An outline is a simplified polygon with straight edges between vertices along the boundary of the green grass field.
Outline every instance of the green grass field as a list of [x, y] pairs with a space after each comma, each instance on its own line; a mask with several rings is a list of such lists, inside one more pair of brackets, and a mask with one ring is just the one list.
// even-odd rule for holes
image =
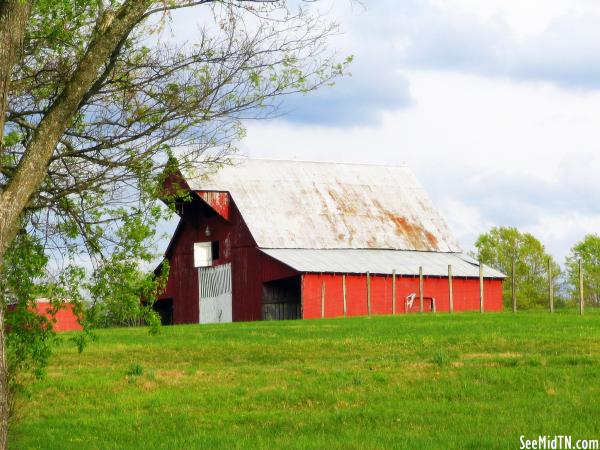
[[312, 321], [267, 322], [165, 327], [160, 335], [152, 338], [145, 329], [118, 329], [98, 331], [99, 341], [89, 346], [81, 356], [67, 341], [59, 348], [45, 379], [30, 388], [30, 398], [19, 400], [19, 410], [10, 435], [12, 448], [87, 449], [303, 448], [354, 449], [382, 448], [441, 449], [520, 448], [519, 436], [567, 434], [577, 438], [600, 439], [600, 314], [590, 313], [583, 317], [570, 313], [468, 314], [359, 318]]

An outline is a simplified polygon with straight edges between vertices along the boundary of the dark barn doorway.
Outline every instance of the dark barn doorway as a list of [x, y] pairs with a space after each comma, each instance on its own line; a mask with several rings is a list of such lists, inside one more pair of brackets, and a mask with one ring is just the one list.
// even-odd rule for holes
[[292, 320], [301, 318], [301, 292], [300, 277], [298, 276], [263, 283], [262, 298], [262, 320]]
[[161, 319], [161, 325], [173, 325], [173, 299], [161, 299], [154, 302], [153, 307], [154, 311], [158, 313]]

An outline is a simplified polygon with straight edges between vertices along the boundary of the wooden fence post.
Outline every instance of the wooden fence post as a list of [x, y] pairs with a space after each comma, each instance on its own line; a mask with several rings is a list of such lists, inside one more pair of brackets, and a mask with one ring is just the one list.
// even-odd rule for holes
[[484, 276], [483, 265], [481, 261], [479, 261], [479, 275], [480, 295], [480, 312], [484, 314]]
[[371, 316], [371, 280], [370, 273], [368, 272], [366, 273], [367, 279], [367, 299], [368, 315]]
[[322, 281], [321, 298], [321, 318], [325, 318], [325, 281]]
[[345, 273], [342, 277], [343, 297], [343, 309], [344, 317], [347, 317], [347, 295], [346, 280], [346, 276]]
[[583, 283], [584, 279], [583, 274], [583, 264], [582, 259], [579, 259], [579, 303], [580, 315], [584, 315], [584, 288]]
[[395, 315], [396, 313], [396, 272], [395, 268], [392, 272], [392, 314]]
[[511, 285], [512, 291], [512, 304], [513, 312], [517, 311], [516, 287], [516, 259], [514, 255], [513, 254], [512, 265]]
[[452, 265], [448, 265], [448, 273], [449, 293], [449, 311], [451, 314], [454, 312], [453, 293], [453, 276]]
[[550, 257], [548, 259], [548, 270], [549, 292], [549, 300], [550, 312], [553, 313], [554, 311], [554, 295], [553, 280], [552, 265], [552, 261]]
[[424, 286], [423, 273], [423, 269], [421, 265], [419, 268], [419, 302], [420, 300], [419, 309], [420, 313], [424, 313]]

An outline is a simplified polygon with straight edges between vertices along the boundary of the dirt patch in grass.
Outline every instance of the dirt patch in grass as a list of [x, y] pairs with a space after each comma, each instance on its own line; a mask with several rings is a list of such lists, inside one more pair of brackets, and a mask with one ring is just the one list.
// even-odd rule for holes
[[504, 352], [500, 353], [470, 353], [461, 355], [461, 359], [498, 359], [519, 358], [523, 356], [523, 353], [514, 352]]
[[152, 381], [146, 381], [141, 384], [142, 389], [149, 392], [154, 391], [156, 388], [157, 390], [158, 385], [156, 382]]
[[157, 370], [155, 374], [156, 379], [168, 385], [174, 385], [178, 384], [183, 381], [186, 376], [185, 371], [181, 370]]

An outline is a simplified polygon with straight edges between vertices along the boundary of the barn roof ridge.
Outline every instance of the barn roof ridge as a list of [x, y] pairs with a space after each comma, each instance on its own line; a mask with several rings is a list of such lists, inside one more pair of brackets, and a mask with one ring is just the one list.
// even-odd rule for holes
[[264, 157], [258, 157], [239, 155], [235, 155], [230, 157], [231, 160], [237, 160], [242, 161], [250, 160], [254, 161], [277, 162], [307, 163], [314, 164], [329, 164], [342, 165], [363, 166], [386, 167], [392, 167], [405, 168], [409, 167], [405, 161], [393, 163], [375, 162], [340, 161], [330, 160], [300, 159]]
[[460, 250], [449, 251], [429, 250], [419, 250], [407, 249], [387, 248], [363, 247], [343, 247], [329, 248], [325, 247], [321, 248], [292, 247], [288, 246], [284, 247], [274, 247], [258, 246], [257, 248], [260, 250], [278, 250], [282, 249], [293, 250], [324, 250], [322, 251], [331, 250], [342, 251], [365, 250], [369, 250], [388, 251], [392, 252], [399, 251], [404, 252], [427, 253], [437, 253], [454, 254], [458, 254], [465, 255], [464, 251]]

